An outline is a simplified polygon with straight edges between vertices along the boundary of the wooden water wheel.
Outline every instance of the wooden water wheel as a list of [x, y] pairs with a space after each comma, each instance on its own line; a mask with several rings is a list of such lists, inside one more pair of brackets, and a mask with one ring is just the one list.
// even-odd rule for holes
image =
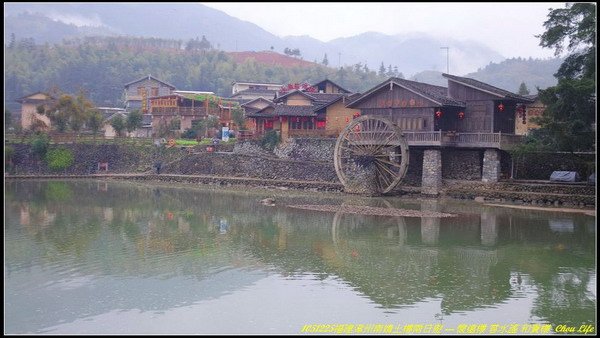
[[408, 167], [409, 157], [408, 144], [405, 140], [401, 129], [386, 118], [375, 116], [365, 115], [355, 119], [342, 131], [337, 140], [334, 152], [334, 163], [337, 175], [346, 190], [354, 190], [355, 182], [368, 186], [368, 190], [376, 194], [385, 194], [393, 190], [404, 178]]

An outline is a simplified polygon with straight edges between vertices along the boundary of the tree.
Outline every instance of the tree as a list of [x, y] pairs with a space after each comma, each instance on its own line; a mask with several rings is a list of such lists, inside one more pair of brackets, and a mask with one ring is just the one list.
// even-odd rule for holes
[[138, 110], [136, 110], [128, 114], [126, 122], [126, 128], [129, 133], [133, 132], [134, 131], [142, 126], [143, 118], [142, 113]]
[[110, 124], [112, 126], [116, 133], [117, 137], [121, 137], [122, 131], [126, 129], [126, 123], [122, 116], [121, 115], [117, 113], [116, 116], [115, 116], [111, 119]]
[[538, 92], [541, 101], [547, 106], [541, 117], [534, 119], [540, 126], [540, 131], [532, 134], [530, 142], [534, 142], [551, 147], [555, 150], [570, 151], [581, 151], [592, 150], [595, 145], [595, 131], [593, 125], [596, 121], [595, 114], [596, 98], [595, 94], [596, 86], [595, 78], [596, 22], [596, 5], [592, 3], [567, 3], [564, 9], [550, 9], [547, 20], [544, 24], [546, 31], [540, 35], [540, 45], [549, 48], [554, 48], [557, 55], [564, 50], [565, 41], [569, 40], [567, 48], [571, 53], [564, 61], [555, 75], [558, 79], [557, 85]]
[[522, 82], [519, 87], [518, 92], [519, 95], [529, 95], [530, 93], [530, 92], [527, 87], [525, 83], [526, 82]]
[[573, 78], [581, 76], [585, 78], [595, 77], [596, 26], [596, 5], [593, 3], [567, 3], [564, 9], [550, 9], [548, 16], [548, 20], [543, 23], [546, 30], [543, 34], [536, 36], [540, 38], [540, 46], [555, 49], [555, 55], [560, 55], [564, 50], [565, 40], [568, 40], [567, 50], [571, 52], [560, 67], [556, 75], [559, 78]]
[[380, 76], [385, 76], [386, 72], [386, 69], [383, 62], [381, 62], [381, 63], [378, 74]]
[[75, 133], [75, 138], [79, 132], [87, 120], [88, 120], [94, 106], [93, 103], [88, 100], [83, 90], [80, 90], [77, 96], [74, 101], [75, 105], [71, 111], [71, 115], [69, 119], [69, 123], [71, 128]]
[[245, 121], [244, 114], [244, 110], [238, 105], [232, 109], [232, 116], [233, 122], [237, 125], [237, 129], [240, 130], [244, 129]]
[[212, 44], [208, 41], [204, 35], [202, 36], [202, 40], [199, 42], [198, 47], [202, 50], [207, 50], [212, 48]]
[[390, 65], [392, 64], [388, 65], [388, 67], [386, 75], [389, 77], [395, 76], [394, 75], [392, 68], [392, 65]]
[[101, 130], [104, 119], [101, 113], [97, 111], [92, 111], [88, 119], [87, 124], [93, 134], [94, 144], [96, 141], [96, 137], [97, 133]]
[[327, 57], [327, 53], [325, 53], [322, 62], [323, 65], [328, 66], [329, 62]]
[[55, 104], [47, 110], [44, 110], [43, 106], [37, 106], [38, 113], [42, 112], [47, 115], [50, 120], [57, 130], [62, 133], [66, 131], [69, 121], [69, 117], [71, 113], [75, 106], [73, 99], [70, 95], [63, 94], [59, 98]]

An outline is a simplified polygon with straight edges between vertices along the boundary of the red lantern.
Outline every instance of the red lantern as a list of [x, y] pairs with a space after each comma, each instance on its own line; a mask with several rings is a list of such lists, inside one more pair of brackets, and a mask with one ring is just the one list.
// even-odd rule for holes
[[464, 111], [460, 111], [458, 114], [458, 118], [461, 120], [464, 119], [465, 114]]
[[501, 103], [497, 106], [499, 108], [497, 109], [501, 112], [504, 111], [504, 107], [506, 107]]
[[441, 110], [439, 110], [435, 112], [435, 117], [438, 119], [440, 119], [442, 115], [442, 114]]

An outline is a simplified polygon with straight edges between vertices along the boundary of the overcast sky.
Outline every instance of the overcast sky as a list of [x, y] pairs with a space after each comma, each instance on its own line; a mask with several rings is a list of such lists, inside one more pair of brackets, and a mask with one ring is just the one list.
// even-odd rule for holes
[[340, 37], [347, 37], [370, 31], [378, 32], [390, 35], [417, 32], [428, 33], [436, 37], [450, 37], [462, 40], [474, 40], [485, 44], [506, 57], [524, 57], [545, 58], [554, 56], [554, 50], [540, 47], [539, 39], [534, 36], [544, 32], [543, 22], [547, 19], [549, 8], [564, 8], [565, 3], [556, 2], [552, 3], [312, 3], [203, 3], [203, 4], [222, 11], [234, 17], [251, 22], [272, 33], [281, 37], [289, 35], [307, 35], [325, 42]]

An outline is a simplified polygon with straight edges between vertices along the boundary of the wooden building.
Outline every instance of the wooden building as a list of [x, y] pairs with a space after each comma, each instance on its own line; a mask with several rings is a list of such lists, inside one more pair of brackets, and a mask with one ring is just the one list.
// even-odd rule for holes
[[150, 75], [141, 78], [125, 84], [124, 89], [125, 110], [130, 111], [139, 110], [143, 113], [148, 113], [150, 110], [150, 105], [149, 98], [152, 97], [171, 95], [176, 88], [172, 85], [156, 78]]
[[312, 85], [316, 90], [319, 93], [335, 93], [348, 94], [352, 94], [352, 92], [340, 86], [332, 81], [328, 79], [326, 79], [322, 81]]
[[37, 92], [15, 100], [21, 104], [21, 125], [24, 131], [31, 129], [32, 125], [36, 126], [43, 130], [49, 131], [51, 126], [51, 120], [45, 115], [37, 114], [38, 105], [48, 109], [54, 102], [56, 99], [49, 94], [41, 92]]
[[242, 100], [246, 100], [250, 101], [261, 97], [270, 100], [276, 98], [277, 92], [284, 86], [280, 84], [270, 83], [239, 82], [232, 82], [232, 95], [229, 97], [232, 99]]
[[521, 138], [515, 138], [515, 120], [518, 108], [533, 101], [533, 100], [484, 83], [473, 79], [443, 74], [448, 80], [448, 88], [397, 78], [391, 78], [368, 91], [346, 106], [350, 108], [359, 109], [362, 115], [370, 114], [387, 117], [402, 129], [410, 145], [436, 146], [481, 147], [508, 148]]
[[221, 110], [219, 107], [219, 98], [211, 92], [204, 92], [178, 91], [168, 95], [152, 97], [149, 100], [150, 113], [152, 116], [152, 126], [153, 134], [156, 134], [160, 128], [167, 126], [174, 127], [174, 131], [182, 132], [190, 128], [197, 121], [204, 119], [209, 115], [220, 116]]
[[294, 90], [273, 100], [272, 104], [264, 102], [264, 107], [250, 110], [246, 109], [246, 117], [252, 119], [256, 134], [261, 135], [268, 131], [273, 130], [278, 130], [283, 141], [291, 137], [336, 137], [343, 128], [355, 117], [359, 116], [359, 111], [345, 106], [349, 99], [350, 95], [343, 93], [309, 93], [299, 90]]
[[497, 182], [500, 177], [511, 177], [510, 155], [507, 151], [522, 140], [522, 136], [516, 134], [516, 120], [523, 109], [527, 109], [526, 105], [535, 102], [530, 98], [521, 96], [473, 79], [446, 74], [442, 74], [448, 81], [448, 88], [397, 78], [391, 78], [369, 90], [348, 104], [348, 108], [359, 109], [362, 115], [374, 115], [388, 118], [402, 129], [404, 137], [411, 149], [411, 158], [416, 158], [422, 161], [422, 167], [413, 169], [421, 173], [422, 193], [437, 195], [441, 189], [442, 171], [447, 178], [465, 179], [467, 171], [470, 177], [481, 177], [482, 182]]

